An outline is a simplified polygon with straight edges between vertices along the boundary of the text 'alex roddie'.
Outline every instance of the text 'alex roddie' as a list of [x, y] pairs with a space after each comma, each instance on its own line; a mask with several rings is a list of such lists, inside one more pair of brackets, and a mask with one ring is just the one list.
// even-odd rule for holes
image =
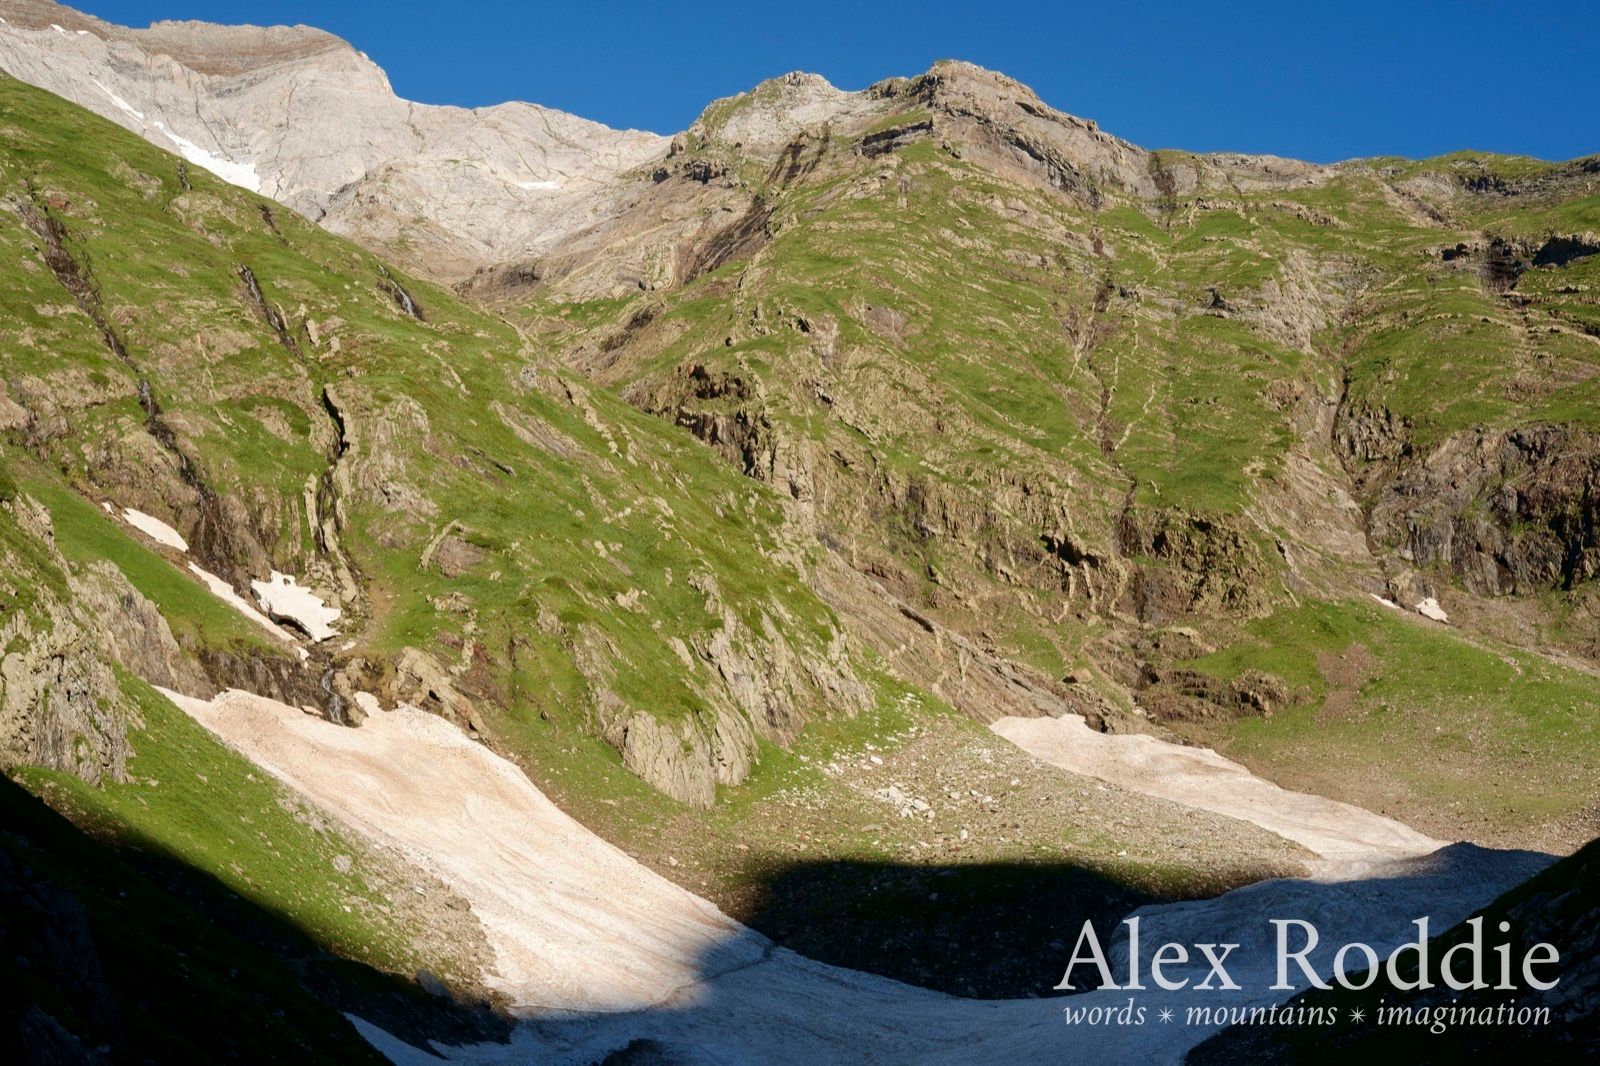
[[[1559, 962], [1556, 946], [1541, 942], [1530, 946], [1520, 959], [1514, 962], [1510, 943], [1499, 943], [1485, 949], [1482, 917], [1469, 919], [1470, 936], [1440, 953], [1435, 970], [1429, 940], [1429, 918], [1416, 919], [1417, 938], [1395, 947], [1383, 960], [1372, 946], [1357, 941], [1341, 945], [1333, 956], [1332, 977], [1341, 987], [1354, 990], [1368, 988], [1385, 972], [1394, 988], [1428, 990], [1440, 983], [1459, 991], [1491, 988], [1516, 991], [1514, 976], [1520, 976], [1524, 986], [1541, 991], [1553, 988], [1559, 981], [1541, 979], [1535, 969]], [[1162, 990], [1228, 991], [1241, 989], [1227, 969], [1227, 959], [1242, 946], [1238, 943], [1162, 943], [1146, 961], [1141, 953], [1139, 917], [1128, 918], [1121, 923], [1127, 927], [1128, 954], [1126, 979], [1117, 982], [1092, 922], [1085, 921], [1057, 990], [1145, 990], [1144, 975]], [[1308, 986], [1325, 989], [1333, 987], [1313, 967], [1308, 959], [1322, 938], [1312, 922], [1300, 919], [1270, 919], [1275, 931], [1275, 982], [1269, 988], [1278, 992], [1299, 987], [1290, 980], [1292, 963]], [[1073, 970], [1080, 965], [1091, 967], [1100, 981], [1080, 987], [1073, 984]], [[1204, 964], [1207, 973], [1196, 982], [1192, 973], [1177, 977], [1174, 972]], [[1401, 970], [1409, 956], [1415, 960], [1415, 973]], [[1502, 934], [1510, 932], [1510, 923], [1502, 921], [1497, 927]]]

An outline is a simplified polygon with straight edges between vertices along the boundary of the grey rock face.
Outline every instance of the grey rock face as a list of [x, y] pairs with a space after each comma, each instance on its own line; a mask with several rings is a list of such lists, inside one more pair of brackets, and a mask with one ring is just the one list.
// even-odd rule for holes
[[655, 134], [619, 130], [535, 105], [514, 102], [475, 110], [414, 104], [395, 96], [383, 71], [364, 55], [331, 34], [307, 27], [228, 27], [189, 22], [163, 22], [141, 30], [121, 28], [42, 0], [3, 0], [0, 7], [0, 69], [71, 100], [232, 181], [278, 200], [337, 233], [356, 237], [440, 276], [466, 275], [474, 265], [540, 253], [606, 216], [620, 176], [664, 154], [668, 142]]
[[1379, 497], [1372, 511], [1374, 534], [1397, 547], [1403, 559], [1415, 566], [1446, 568], [1469, 590], [1480, 595], [1527, 594], [1550, 588], [1570, 588], [1600, 575], [1600, 443], [1592, 434], [1562, 426], [1534, 426], [1508, 430], [1479, 429], [1450, 436], [1418, 461], [1405, 466]]
[[0, 765], [27, 764], [70, 772], [90, 782], [125, 779], [129, 747], [125, 732], [131, 714], [112, 662], [153, 683], [190, 692], [214, 694], [215, 688], [192, 660], [185, 657], [158, 609], [132, 586], [116, 567], [104, 561], [75, 573], [56, 549], [50, 517], [42, 506], [20, 494], [0, 504], [0, 628]]

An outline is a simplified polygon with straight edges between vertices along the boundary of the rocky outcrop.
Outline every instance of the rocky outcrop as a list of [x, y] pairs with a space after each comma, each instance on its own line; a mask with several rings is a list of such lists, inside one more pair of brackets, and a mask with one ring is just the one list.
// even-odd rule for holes
[[614, 692], [620, 650], [596, 627], [583, 627], [571, 635], [574, 659], [589, 684], [591, 712], [598, 721], [598, 732], [621, 753], [625, 766], [675, 799], [700, 807], [710, 807], [718, 785], [737, 785], [747, 778], [756, 759], [759, 740], [785, 745], [818, 713], [851, 716], [869, 707], [873, 694], [856, 674], [842, 635], [837, 634], [823, 647], [797, 648], [795, 638], [767, 611], [751, 626], [726, 603], [714, 575], [704, 573], [691, 576], [690, 584], [705, 597], [705, 611], [718, 622], [705, 638], [674, 646], [703, 703], [692, 715], [672, 719], [632, 708]]
[[125, 779], [129, 748], [126, 732], [128, 710], [115, 672], [104, 652], [106, 633], [75, 602], [67, 565], [54, 548], [49, 513], [25, 495], [0, 504], [0, 612], [0, 759], [5, 766], [34, 765], [71, 773], [91, 782]]
[[1226, 679], [1212, 676], [1196, 670], [1147, 666], [1140, 686], [1139, 701], [1157, 720], [1168, 721], [1231, 717], [1269, 716], [1290, 704], [1291, 692], [1281, 679], [1260, 670], [1246, 670], [1237, 678]]
[[877, 90], [886, 97], [906, 96], [949, 118], [936, 124], [940, 137], [958, 144], [962, 158], [978, 160], [1003, 173], [1022, 173], [1098, 207], [1108, 191], [1152, 199], [1160, 194], [1145, 151], [1100, 129], [1095, 122], [1057, 111], [1044, 104], [1031, 89], [1004, 75], [963, 62], [943, 61], [911, 81], [882, 83]]
[[1258, 547], [1239, 521], [1175, 509], [1144, 510], [1133, 507], [1124, 514], [1119, 529], [1119, 546], [1122, 554], [1142, 560], [1124, 593], [1124, 605], [1131, 614], [1146, 622], [1167, 622], [1188, 614], [1226, 613], [1246, 616], [1264, 611], [1272, 599], [1267, 577], [1269, 573]]
[[124, 779], [129, 748], [125, 730], [137, 716], [125, 694], [118, 669], [157, 685], [193, 693], [213, 694], [217, 690], [206, 670], [180, 647], [164, 618], [113, 564], [101, 560], [75, 571], [56, 549], [50, 515], [39, 503], [20, 493], [0, 503], [0, 658], [0, 759], [8, 766], [23, 764], [63, 770], [91, 782]]
[[1401, 466], [1374, 494], [1370, 515], [1373, 535], [1413, 567], [1445, 570], [1469, 590], [1480, 595], [1529, 594], [1552, 588], [1570, 589], [1600, 575], [1600, 436], [1570, 426], [1530, 426], [1507, 430], [1478, 429], [1452, 435], [1423, 455]]
[[153, 603], [132, 586], [122, 572], [109, 562], [99, 561], [88, 566], [83, 573], [72, 578], [74, 598], [84, 614], [94, 619], [107, 642], [111, 657], [130, 672], [153, 685], [206, 697], [216, 691], [201, 666], [178, 645], [167, 623]]

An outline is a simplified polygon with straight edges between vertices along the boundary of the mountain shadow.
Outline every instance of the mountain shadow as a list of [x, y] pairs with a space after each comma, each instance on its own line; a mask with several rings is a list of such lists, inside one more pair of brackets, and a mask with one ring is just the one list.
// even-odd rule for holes
[[1010, 999], [1064, 994], [1054, 990], [1078, 930], [1087, 919], [1106, 930], [1136, 908], [1164, 900], [1141, 888], [1089, 867], [1060, 862], [993, 862], [958, 865], [916, 865], [858, 860], [803, 861], [771, 869], [759, 888], [754, 912], [744, 916], [748, 925], [781, 946], [814, 960], [883, 976], [910, 984], [967, 998]]
[[0, 1044], [14, 1048], [14, 1061], [22, 1064], [237, 1062], [384, 1062], [384, 1057], [361, 1038], [342, 1012], [359, 1013], [416, 1045], [432, 1039], [455, 1043], [504, 1038], [510, 1025], [483, 1005], [461, 1004], [427, 994], [412, 982], [324, 952], [284, 916], [245, 901], [209, 875], [146, 849], [113, 845], [92, 837], [16, 783], [0, 774]]

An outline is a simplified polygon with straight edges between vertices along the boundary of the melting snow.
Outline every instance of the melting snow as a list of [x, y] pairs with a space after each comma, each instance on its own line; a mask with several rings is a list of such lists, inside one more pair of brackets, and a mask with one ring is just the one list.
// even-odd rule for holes
[[[217, 576], [190, 561], [188, 568], [205, 584], [209, 591], [231, 607], [268, 631], [277, 639], [285, 643], [293, 643], [280, 627], [237, 594], [229, 584]], [[303, 649], [298, 649], [302, 659], [307, 657]]]
[[114, 105], [120, 110], [142, 123], [146, 120], [144, 113], [132, 107], [127, 101], [96, 78], [90, 78], [94, 85], [104, 92]]
[[1354, 806], [1322, 797], [1282, 789], [1208, 748], [1174, 744], [1143, 734], [1102, 734], [1088, 727], [1081, 716], [1067, 714], [1059, 718], [1001, 718], [990, 729], [1046, 763], [1178, 803], [1247, 821], [1316, 852], [1324, 860], [1316, 865], [1320, 875], [1362, 876], [1376, 863], [1428, 854], [1444, 844], [1398, 822]]
[[1415, 604], [1415, 610], [1423, 616], [1442, 623], [1448, 623], [1448, 616], [1436, 598], [1428, 597]]
[[184, 538], [172, 527], [163, 521], [155, 517], [131, 508], [124, 508], [124, 519], [132, 526], [158, 542], [181, 552], [188, 552], [188, 545]]
[[193, 142], [167, 129], [161, 121], [155, 121], [150, 124], [162, 133], [174, 144], [185, 159], [211, 172], [224, 180], [253, 192], [260, 192], [261, 182], [253, 164], [234, 162], [215, 155]]
[[197, 144], [166, 128], [161, 121], [147, 122], [145, 114], [136, 109], [117, 93], [97, 79], [91, 78], [92, 83], [103, 92], [118, 109], [143, 125], [147, 125], [159, 131], [172, 142], [186, 160], [211, 172], [224, 180], [253, 192], [260, 192], [261, 182], [253, 164], [234, 162], [215, 155]]
[[313, 640], [319, 642], [336, 635], [331, 623], [341, 615], [340, 609], [327, 607], [321, 599], [309, 590], [299, 586], [293, 577], [274, 570], [269, 581], [252, 581], [252, 588], [270, 616], [286, 619], [301, 627]]

